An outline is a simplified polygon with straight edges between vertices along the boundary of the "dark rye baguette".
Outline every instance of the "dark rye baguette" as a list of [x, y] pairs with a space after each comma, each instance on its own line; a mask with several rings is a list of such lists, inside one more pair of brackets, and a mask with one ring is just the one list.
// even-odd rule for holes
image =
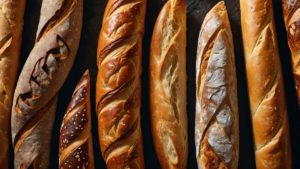
[[297, 91], [298, 105], [300, 109], [300, 0], [282, 0], [283, 11], [285, 24], [287, 32], [288, 42], [291, 51], [291, 55], [292, 67], [295, 83], [296, 91]]
[[239, 121], [237, 95], [237, 85], [235, 63], [234, 49], [232, 35], [227, 12], [224, 2], [222, 0], [212, 8], [205, 18], [200, 31], [198, 43], [198, 47], [196, 63], [196, 109], [195, 134], [196, 156], [199, 169], [219, 169], [223, 168], [234, 169], [238, 169], [239, 147]]
[[141, 95], [141, 84], [140, 80], [141, 70], [142, 48], [142, 39], [144, 31], [144, 23], [146, 7], [146, 0], [109, 0], [104, 14], [102, 26], [99, 38], [97, 59], [98, 73], [96, 87], [96, 108], [98, 116], [99, 130], [99, 137], [102, 154], [108, 169], [117, 169], [121, 168], [140, 169], [144, 169], [144, 160], [140, 119]]
[[186, 82], [187, 78], [186, 73], [186, 0], [168, 0], [162, 9], [157, 19], [154, 29], [152, 37], [150, 56], [150, 77], [149, 81], [150, 89], [150, 111], [152, 135], [155, 148], [160, 164], [163, 169], [184, 169], [187, 167], [188, 149], [187, 122], [186, 99]]
[[36, 38], [36, 42], [20, 74], [15, 91], [12, 109], [12, 136], [15, 158], [14, 163], [15, 169], [46, 169], [49, 165], [49, 156], [52, 128], [55, 115], [57, 95], [59, 90], [62, 86], [73, 64], [79, 43], [82, 23], [82, 10], [83, 4], [82, 0], [44, 0], [42, 4], [41, 15]]
[[91, 124], [90, 85], [90, 77], [88, 69], [82, 77], [78, 83], [75, 89], [70, 102], [67, 108], [67, 110], [64, 116], [63, 122], [61, 126], [60, 134], [59, 155], [59, 169], [78, 169], [94, 169], [94, 162], [92, 141]]
[[275, 25], [274, 21], [272, 0], [240, 0], [241, 10], [241, 20], [244, 46], [245, 62], [251, 113], [252, 117], [252, 124], [254, 136], [256, 167], [258, 169], [291, 169], [291, 156], [290, 139], [288, 121], [287, 109], [285, 101], [285, 96], [281, 66], [278, 49]]
[[8, 168], [9, 149], [10, 139], [10, 130], [11, 106], [13, 98], [13, 94], [18, 72], [19, 65], [20, 49], [22, 40], [23, 20], [24, 13], [25, 7], [25, 0], [0, 0], [0, 168], [2, 169]]

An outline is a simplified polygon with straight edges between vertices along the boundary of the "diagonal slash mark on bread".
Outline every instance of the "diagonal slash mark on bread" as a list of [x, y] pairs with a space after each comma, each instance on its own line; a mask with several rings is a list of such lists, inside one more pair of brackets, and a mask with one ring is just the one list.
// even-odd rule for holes
[[197, 98], [196, 103], [196, 124], [195, 133], [196, 155], [198, 164], [198, 168], [202, 169], [209, 168], [237, 168], [238, 162], [238, 155], [239, 147], [237, 95], [236, 87], [235, 66], [235, 62], [232, 37], [229, 20], [224, 2], [220, 2], [215, 5], [205, 17], [199, 36], [197, 56], [196, 67], [197, 72], [196, 77], [196, 84], [197, 90], [196, 94]]
[[37, 41], [41, 40], [39, 39], [46, 35], [47, 33], [47, 32], [51, 30], [57, 26], [61, 23], [67, 18], [71, 15], [75, 8], [78, 2], [78, 0], [64, 0], [62, 6], [56, 12], [54, 16], [50, 19], [48, 21], [43, 27], [39, 33], [36, 40]]
[[59, 168], [68, 168], [72, 167], [81, 168], [93, 168], [94, 163], [93, 158], [94, 157], [89, 154], [93, 154], [92, 146], [91, 129], [91, 122], [90, 99], [90, 78], [89, 73], [90, 72], [86, 71], [78, 83], [73, 93], [71, 100], [68, 105], [67, 110], [64, 116], [63, 122], [61, 126], [60, 134], [59, 157]]
[[10, 46], [12, 42], [12, 35], [13, 34], [9, 33], [7, 35], [3, 37], [0, 41], [0, 62], [1, 60], [4, 56], [3, 54]]
[[140, 71], [138, 63], [140, 57], [141, 39], [143, 32], [140, 22], [141, 10], [145, 7], [145, 2], [140, 0], [110, 0], [107, 5], [103, 20], [99, 41], [97, 57], [98, 74], [97, 83], [96, 107], [98, 116], [99, 126], [100, 143], [102, 154], [106, 162], [108, 168], [113, 167], [126, 168], [124, 167], [142, 168], [141, 164], [143, 156], [141, 146], [140, 120], [139, 115], [140, 102], [138, 99], [140, 92], [140, 84], [139, 80]]

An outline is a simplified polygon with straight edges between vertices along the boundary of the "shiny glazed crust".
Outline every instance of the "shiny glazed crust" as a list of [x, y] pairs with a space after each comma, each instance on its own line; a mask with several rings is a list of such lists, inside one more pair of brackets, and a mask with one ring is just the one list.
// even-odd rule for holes
[[40, 19], [36, 38], [36, 42], [21, 72], [16, 88], [13, 101], [12, 112], [12, 138], [14, 149], [14, 163], [15, 169], [44, 169], [49, 167], [49, 156], [52, 128], [55, 115], [57, 95], [59, 90], [63, 84], [71, 68], [76, 55], [80, 37], [82, 22], [82, 10], [83, 4], [82, 0], [44, 0], [42, 6]]
[[150, 108], [151, 126], [154, 145], [160, 164], [163, 169], [184, 169], [187, 167], [188, 149], [187, 122], [186, 99], [186, 45], [186, 0], [169, 0], [162, 9], [157, 19], [152, 36], [150, 60], [150, 89]]
[[91, 123], [90, 90], [90, 77], [88, 69], [84, 74], [81, 79], [78, 83], [75, 89], [70, 102], [67, 108], [67, 110], [64, 116], [63, 122], [61, 126], [60, 134], [59, 155], [59, 168], [62, 169], [74, 168], [87, 169], [94, 169], [93, 147], [92, 142]]
[[197, 56], [196, 65], [196, 110], [195, 133], [196, 156], [199, 169], [237, 169], [238, 165], [239, 149], [239, 125], [238, 121], [239, 117], [238, 113], [237, 94], [237, 85], [235, 65], [235, 60], [233, 42], [231, 30], [227, 12], [224, 2], [222, 0], [212, 8], [205, 18], [199, 35]]
[[99, 141], [103, 157], [106, 163], [108, 169], [118, 169], [123, 168], [140, 169], [144, 169], [144, 160], [140, 119], [141, 93], [141, 86], [140, 77], [141, 73], [142, 45], [142, 39], [144, 31], [144, 23], [146, 7], [146, 0], [109, 0], [104, 14], [101, 32], [99, 37], [97, 58], [98, 72], [96, 87], [96, 110], [98, 114]]
[[245, 60], [249, 95], [255, 146], [256, 168], [259, 169], [291, 169], [291, 156], [290, 141], [287, 112], [281, 67], [279, 56], [275, 26], [274, 21], [272, 0], [254, 0], [250, 1], [246, 0], [240, 0], [242, 28], [244, 45]]

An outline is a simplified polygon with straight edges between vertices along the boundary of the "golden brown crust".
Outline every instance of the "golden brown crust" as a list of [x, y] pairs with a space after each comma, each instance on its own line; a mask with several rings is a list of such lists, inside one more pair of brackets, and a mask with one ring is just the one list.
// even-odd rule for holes
[[97, 57], [98, 73], [96, 87], [96, 107], [98, 115], [99, 129], [99, 138], [102, 154], [106, 162], [107, 168], [111, 169], [128, 168], [144, 168], [144, 161], [141, 129], [140, 120], [141, 92], [141, 85], [140, 78], [141, 72], [142, 38], [144, 31], [144, 24], [146, 5], [146, 0], [109, 0], [105, 12], [104, 16], [98, 44], [98, 53]]
[[75, 89], [70, 102], [68, 106], [67, 111], [64, 116], [64, 117], [60, 132], [59, 158], [59, 169], [77, 168], [94, 169], [93, 147], [92, 144], [91, 122], [90, 91], [90, 77], [88, 69], [82, 77], [78, 83]]
[[157, 19], [152, 37], [150, 60], [150, 96], [151, 122], [152, 134], [155, 148], [160, 164], [163, 169], [181, 169], [187, 167], [188, 149], [187, 122], [186, 99], [186, 65], [185, 67], [186, 59], [186, 4], [185, 0], [169, 0], [164, 6]]
[[237, 96], [237, 91], [234, 50], [231, 30], [226, 8], [224, 2], [222, 1], [213, 7], [209, 13], [205, 17], [199, 36], [197, 57], [196, 66], [196, 122], [195, 134], [196, 156], [199, 169], [236, 169], [238, 166], [239, 142], [239, 132]]
[[280, 61], [279, 56], [273, 13], [273, 9], [272, 0], [255, 0], [253, 1], [241, 0], [241, 14], [243, 35], [246, 69], [248, 85], [248, 89], [250, 100], [250, 106], [252, 117], [252, 123], [254, 136], [256, 163], [256, 168], [261, 169], [272, 169], [291, 168], [291, 158], [290, 141], [287, 112]]
[[0, 168], [8, 168], [9, 149], [10, 137], [10, 112], [13, 96], [13, 91], [17, 77], [17, 72], [19, 67], [20, 45], [21, 47], [22, 38], [23, 18], [25, 7], [25, 0], [0, 0], [0, 64], [0, 144]]
[[283, 9], [285, 24], [287, 32], [288, 41], [291, 52], [292, 58], [292, 66], [297, 94], [299, 109], [300, 107], [300, 57], [300, 1], [298, 0], [282, 0]]
[[79, 43], [82, 23], [82, 10], [83, 4], [82, 0], [44, 0], [42, 6], [41, 13], [36, 42], [21, 72], [15, 91], [12, 109], [12, 139], [14, 147], [15, 159], [14, 164], [16, 169], [24, 169], [28, 168], [41, 169], [48, 168], [49, 162], [49, 156], [51, 136], [56, 107], [56, 100], [57, 94], [64, 82], [73, 64]]

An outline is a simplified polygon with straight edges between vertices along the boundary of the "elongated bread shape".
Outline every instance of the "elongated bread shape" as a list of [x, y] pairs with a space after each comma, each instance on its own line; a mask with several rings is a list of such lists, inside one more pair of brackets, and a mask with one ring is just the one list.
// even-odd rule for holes
[[82, 12], [83, 4], [82, 0], [44, 0], [42, 4], [41, 15], [36, 38], [36, 42], [21, 72], [14, 95], [12, 110], [12, 138], [14, 149], [14, 163], [15, 169], [45, 169], [49, 167], [49, 158], [51, 137], [54, 118], [55, 116], [57, 95], [59, 90], [62, 86], [71, 68], [76, 55], [79, 43], [82, 23]]
[[187, 122], [186, 99], [186, 25], [186, 4], [185, 0], [169, 0], [164, 6], [157, 19], [154, 29], [152, 37], [150, 57], [150, 107], [151, 111], [150, 113], [152, 134], [155, 148], [160, 164], [163, 169], [184, 169], [187, 167], [188, 149]]
[[246, 0], [240, 0], [241, 10], [241, 15], [245, 60], [249, 95], [255, 146], [256, 169], [291, 169], [291, 158], [290, 141], [287, 111], [285, 100], [285, 95], [278, 49], [274, 21], [272, 0], [254, 0], [250, 1]]
[[20, 51], [22, 39], [23, 21], [26, 0], [0, 0], [0, 168], [2, 169], [8, 168], [9, 155], [10, 133], [11, 104], [12, 104], [14, 88], [16, 82], [19, 65]]
[[198, 47], [196, 65], [196, 109], [195, 134], [196, 156], [199, 169], [219, 169], [224, 168], [233, 169], [237, 169], [238, 165], [239, 149], [239, 125], [238, 121], [239, 117], [238, 113], [237, 94], [237, 86], [234, 51], [231, 29], [225, 5], [223, 1], [221, 1], [212, 8], [205, 18], [199, 35]]
[[88, 69], [83, 75], [77, 85], [73, 94], [70, 102], [67, 108], [67, 112], [65, 113], [63, 121], [60, 132], [59, 157], [59, 168], [62, 169], [74, 168], [75, 169], [79, 168], [82, 169], [94, 169], [93, 145], [92, 144], [91, 122], [90, 87], [90, 77]]
[[300, 109], [300, 0], [282, 0], [283, 11], [288, 40], [289, 46], [291, 51], [291, 55], [292, 67], [295, 83], [296, 91], [297, 91], [298, 105]]
[[97, 59], [98, 73], [96, 87], [96, 109], [98, 116], [99, 140], [102, 154], [108, 169], [117, 169], [121, 168], [140, 169], [144, 169], [144, 160], [140, 119], [141, 95], [141, 86], [140, 77], [141, 73], [142, 45], [142, 39], [144, 31], [144, 23], [146, 7], [146, 0], [109, 0], [104, 14], [102, 26], [99, 38]]

